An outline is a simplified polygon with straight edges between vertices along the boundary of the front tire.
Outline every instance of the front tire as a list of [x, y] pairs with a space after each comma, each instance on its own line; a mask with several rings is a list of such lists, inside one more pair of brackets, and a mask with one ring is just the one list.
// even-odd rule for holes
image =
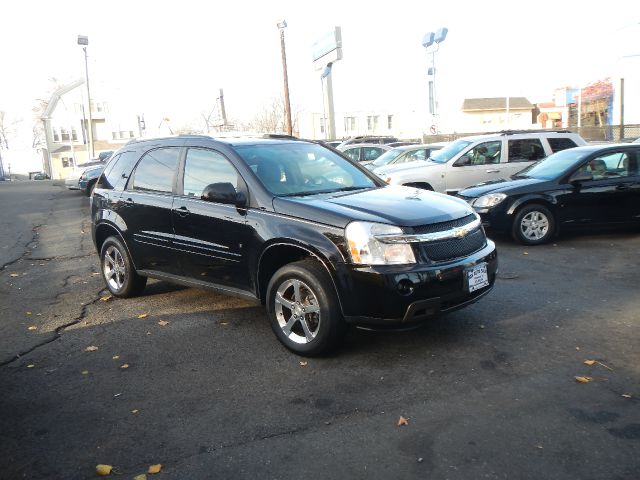
[[518, 242], [527, 245], [538, 245], [548, 242], [555, 233], [555, 220], [551, 211], [543, 205], [535, 204], [530, 204], [519, 210], [514, 219], [512, 230], [512, 236]]
[[282, 344], [297, 354], [305, 356], [317, 356], [328, 352], [337, 346], [344, 333], [346, 326], [342, 317], [335, 288], [327, 271], [315, 260], [308, 259], [286, 265], [278, 270], [272, 277], [268, 285], [266, 302], [268, 314], [273, 331]]
[[116, 297], [126, 298], [138, 295], [145, 289], [147, 278], [137, 274], [127, 250], [119, 238], [112, 236], [106, 239], [103, 244], [100, 253], [101, 272], [107, 288]]

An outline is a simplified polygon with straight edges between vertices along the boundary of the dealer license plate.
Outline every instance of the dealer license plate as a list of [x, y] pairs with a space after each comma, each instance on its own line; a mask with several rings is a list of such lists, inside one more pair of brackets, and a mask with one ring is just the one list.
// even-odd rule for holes
[[475, 266], [465, 271], [466, 275], [468, 290], [471, 293], [489, 285], [488, 275], [487, 270], [487, 264], [483, 263]]

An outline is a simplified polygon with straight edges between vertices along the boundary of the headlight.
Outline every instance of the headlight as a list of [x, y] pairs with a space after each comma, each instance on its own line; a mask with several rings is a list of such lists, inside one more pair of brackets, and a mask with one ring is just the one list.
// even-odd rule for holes
[[403, 233], [401, 228], [390, 225], [366, 222], [352, 222], [345, 228], [345, 233], [352, 261], [356, 264], [382, 265], [389, 264], [410, 264], [415, 263], [415, 258], [410, 244], [399, 243], [389, 244], [378, 241], [374, 236], [381, 235], [387, 235], [391, 234], [395, 235]]
[[507, 196], [506, 194], [502, 193], [492, 193], [490, 194], [484, 195], [475, 200], [472, 205], [479, 208], [489, 208], [494, 206], [502, 202]]

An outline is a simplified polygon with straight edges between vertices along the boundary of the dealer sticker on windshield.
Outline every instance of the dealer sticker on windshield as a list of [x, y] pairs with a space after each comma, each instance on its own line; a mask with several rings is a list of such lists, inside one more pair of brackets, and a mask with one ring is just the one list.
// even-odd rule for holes
[[465, 271], [467, 278], [468, 291], [471, 293], [489, 285], [488, 275], [487, 270], [487, 263], [483, 263], [470, 268]]

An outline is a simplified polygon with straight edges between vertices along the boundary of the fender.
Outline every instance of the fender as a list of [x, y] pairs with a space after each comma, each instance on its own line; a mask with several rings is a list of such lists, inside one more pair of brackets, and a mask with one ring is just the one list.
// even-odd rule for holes
[[[269, 241], [262, 250], [258, 258], [255, 278], [258, 298], [263, 287], [260, 284], [260, 268], [264, 255], [272, 248], [278, 246], [289, 246], [302, 249], [307, 252], [314, 258], [320, 262], [328, 273], [334, 287], [338, 300], [341, 312], [344, 312], [342, 303], [341, 294], [336, 282], [335, 275], [337, 274], [333, 263], [316, 248], [293, 238], [277, 238]], [[335, 250], [341, 255], [336, 245]]]
[[528, 194], [522, 197], [517, 199], [509, 208], [506, 213], [510, 216], [514, 214], [516, 210], [526, 203], [529, 203], [537, 201], [541, 201], [546, 204], [550, 205], [555, 214], [555, 208], [558, 204], [557, 200], [554, 196], [543, 194]]

